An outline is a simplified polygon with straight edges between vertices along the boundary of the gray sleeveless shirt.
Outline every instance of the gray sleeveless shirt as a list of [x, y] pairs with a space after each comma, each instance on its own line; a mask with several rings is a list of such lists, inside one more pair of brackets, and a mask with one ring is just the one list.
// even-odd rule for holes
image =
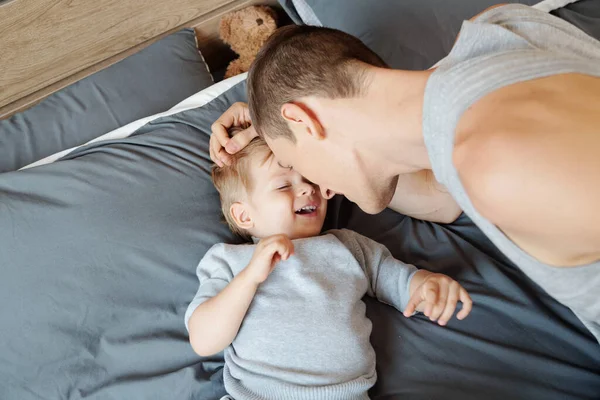
[[539, 261], [521, 249], [475, 209], [462, 184], [452, 159], [456, 126], [463, 113], [473, 104], [487, 94], [510, 84], [563, 73], [580, 73], [600, 77], [600, 42], [568, 23], [547, 13], [523, 5], [506, 5], [483, 13], [471, 22], [465, 20], [456, 44], [446, 59], [441, 62], [428, 81], [425, 91], [423, 115], [423, 134], [433, 171], [438, 181], [444, 184], [462, 209], [499, 249], [526, 274], [549, 294], [571, 309], [600, 342], [600, 262], [569, 268], [552, 267]]

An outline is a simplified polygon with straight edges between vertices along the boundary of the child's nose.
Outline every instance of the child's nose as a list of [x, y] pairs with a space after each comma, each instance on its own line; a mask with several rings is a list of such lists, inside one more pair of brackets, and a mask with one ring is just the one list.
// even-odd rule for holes
[[312, 195], [315, 191], [315, 189], [313, 185], [306, 182], [304, 182], [299, 185], [297, 193], [298, 193], [298, 196]]

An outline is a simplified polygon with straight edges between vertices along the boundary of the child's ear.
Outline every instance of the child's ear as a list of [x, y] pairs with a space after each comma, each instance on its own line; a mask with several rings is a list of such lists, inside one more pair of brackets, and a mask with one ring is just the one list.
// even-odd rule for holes
[[240, 202], [237, 202], [232, 204], [229, 211], [232, 218], [237, 226], [241, 229], [248, 230], [253, 228], [254, 224], [246, 205]]
[[299, 129], [295, 132], [305, 133], [318, 140], [321, 140], [325, 138], [325, 133], [323, 127], [313, 112], [302, 104], [290, 103], [286, 103], [281, 106], [280, 114], [288, 124], [296, 125]]

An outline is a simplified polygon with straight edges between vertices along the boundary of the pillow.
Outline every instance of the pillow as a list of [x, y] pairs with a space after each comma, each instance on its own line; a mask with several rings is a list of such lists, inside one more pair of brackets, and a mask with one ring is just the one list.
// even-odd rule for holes
[[[375, 1], [353, 0], [278, 0], [294, 21], [312, 25], [331, 27], [344, 31], [359, 38], [393, 68], [410, 70], [427, 69], [448, 54], [454, 43], [463, 21], [472, 17], [489, 7], [498, 4], [498, 0], [463, 0]], [[503, 3], [513, 3], [517, 2], [530, 5], [537, 3], [540, 0], [524, 0], [520, 1], [507, 1]]]
[[130, 122], [143, 117], [167, 110], [182, 100], [212, 84], [212, 78], [197, 47], [193, 29], [185, 29], [164, 38], [135, 54], [113, 65], [67, 87], [52, 95], [33, 107], [0, 122], [0, 172], [13, 171], [58, 151], [81, 144]]
[[190, 348], [182, 317], [198, 285], [194, 270], [205, 252], [215, 243], [235, 240], [226, 225], [221, 222], [219, 198], [210, 178], [211, 164], [208, 147], [211, 125], [233, 102], [245, 100], [244, 75], [220, 83], [192, 96], [169, 111], [127, 125], [73, 150], [59, 159], [50, 156], [37, 167], [0, 174], [0, 312], [0, 399], [36, 400], [43, 399], [131, 400], [160, 399], [218, 399], [222, 388], [212, 383], [222, 365], [221, 357], [198, 358]]

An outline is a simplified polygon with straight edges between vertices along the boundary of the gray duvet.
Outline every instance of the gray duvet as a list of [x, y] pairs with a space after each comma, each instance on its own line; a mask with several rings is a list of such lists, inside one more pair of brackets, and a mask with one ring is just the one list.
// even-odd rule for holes
[[[130, 137], [83, 147], [59, 161], [33, 169], [0, 175], [0, 392], [0, 399], [218, 399], [223, 393], [220, 357], [201, 359], [190, 350], [183, 322], [185, 308], [197, 289], [195, 266], [212, 243], [235, 240], [220, 221], [218, 197], [210, 182], [208, 149], [209, 125], [235, 100], [244, 99], [244, 82], [204, 106], [150, 122]], [[377, 352], [379, 381], [372, 392], [374, 398], [454, 399], [483, 398], [593, 399], [600, 395], [600, 347], [571, 312], [543, 293], [493, 247], [465, 216], [449, 227], [421, 222], [388, 211], [376, 216], [368, 216], [343, 199], [333, 199], [327, 226], [353, 228], [387, 245], [398, 258], [425, 268], [446, 273], [460, 281], [472, 294], [475, 305], [472, 315], [462, 322], [453, 321], [444, 329], [419, 316], [407, 320], [392, 308], [368, 299], [368, 314], [374, 324], [372, 342]]]
[[[22, 171], [0, 174], [0, 400], [67, 399], [119, 400], [174, 399], [218, 399], [223, 393], [220, 356], [200, 358], [190, 349], [183, 321], [185, 309], [197, 290], [195, 267], [211, 244], [236, 241], [220, 221], [218, 197], [210, 181], [208, 147], [210, 124], [233, 102], [245, 99], [243, 82], [203, 106], [148, 123], [129, 137], [82, 147], [57, 162]], [[475, 305], [472, 315], [464, 322], [452, 321], [444, 329], [419, 316], [407, 320], [392, 308], [367, 298], [368, 315], [373, 321], [372, 342], [377, 352], [378, 381], [371, 393], [374, 399], [600, 399], [600, 346], [569, 310], [557, 303], [507, 261], [464, 215], [452, 225], [438, 225], [419, 221], [388, 211], [370, 217], [342, 198], [332, 199], [327, 226], [352, 228], [387, 245], [396, 257], [424, 268], [445, 273], [460, 281], [471, 292]]]

